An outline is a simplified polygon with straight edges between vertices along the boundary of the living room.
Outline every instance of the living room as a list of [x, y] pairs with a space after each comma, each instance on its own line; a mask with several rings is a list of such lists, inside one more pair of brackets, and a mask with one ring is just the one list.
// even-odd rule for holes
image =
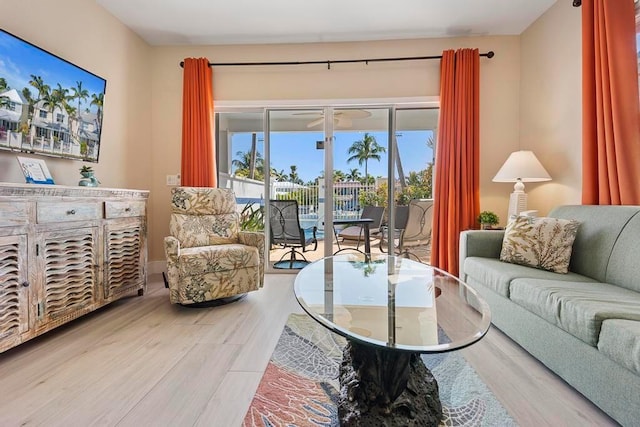
[[[285, 320], [283, 313], [297, 310], [289, 288], [268, 285], [294, 280], [291, 276], [267, 275], [265, 289], [249, 297], [250, 307], [261, 314], [247, 314], [248, 307], [234, 322], [233, 304], [220, 310], [189, 313], [166, 327], [168, 335], [149, 324], [176, 313], [167, 308], [161, 315], [154, 311], [158, 304], [168, 304], [168, 296], [161, 283], [165, 260], [163, 240], [169, 233], [171, 187], [166, 184], [166, 176], [180, 173], [183, 72], [178, 63], [189, 57], [203, 57], [220, 62], [277, 61], [439, 55], [443, 50], [470, 47], [495, 52], [493, 59], [480, 59], [480, 189], [482, 210], [491, 210], [506, 219], [510, 186], [491, 180], [509, 154], [520, 149], [532, 149], [553, 178], [549, 183], [527, 185], [529, 207], [544, 215], [557, 205], [581, 203], [581, 16], [570, 0], [558, 0], [520, 34], [350, 42], [320, 42], [300, 44], [150, 45], [95, 1], [77, 0], [61, 2], [9, 0], [0, 19], [1, 28], [107, 79], [100, 160], [93, 167], [103, 187], [148, 190], [148, 272], [153, 291], [135, 303], [135, 320], [149, 314], [142, 326], [129, 331], [132, 341], [147, 333], [159, 335], [161, 352], [173, 345], [186, 348], [191, 344], [178, 325], [185, 323], [211, 327], [208, 344], [213, 352], [206, 357], [227, 359], [240, 358], [239, 366], [266, 363]], [[393, 64], [322, 66], [306, 68], [221, 68], [213, 70], [214, 101], [225, 105], [277, 100], [390, 99], [437, 96], [439, 91], [439, 61], [418, 61]], [[522, 402], [518, 420], [521, 425], [561, 424], [568, 425], [614, 425], [613, 421], [503, 337], [496, 337], [485, 356], [513, 366], [511, 372], [536, 371], [535, 380], [511, 377], [515, 384], [501, 390], [506, 395], [521, 382], [541, 382], [528, 390], [531, 401], [547, 385], [553, 390], [545, 401], [550, 409]], [[35, 413], [40, 424], [82, 424], [92, 418], [96, 424], [117, 424], [132, 407], [118, 401], [112, 418], [106, 412], [107, 404], [83, 399], [76, 391], [67, 398], [54, 387], [72, 387], [92, 364], [109, 363], [107, 353], [101, 360], [81, 360], [78, 368], [68, 364], [47, 391], [59, 407], [38, 405], [36, 409], [17, 406], [2, 405], [8, 425], [19, 424]], [[99, 343], [101, 315], [108, 317], [110, 328], [128, 328], [126, 304], [117, 303], [114, 308], [77, 321], [51, 339], [46, 335], [0, 356], [0, 369], [6, 374], [23, 360], [36, 366], [27, 380], [15, 378], [5, 384], [27, 393], [29, 383], [47, 382], [46, 354], [38, 353], [38, 346], [51, 344], [56, 338], [65, 339], [58, 344], [80, 351], [84, 333]], [[46, 162], [58, 185], [76, 186], [81, 163], [47, 156]], [[108, 396], [114, 400], [117, 391], [139, 401], [150, 389], [143, 386], [127, 386], [125, 378], [94, 377], [99, 389], [109, 389]], [[15, 153], [0, 151], [0, 182], [23, 183], [24, 178]], [[209, 425], [238, 425], [248, 404], [245, 396], [233, 415], [212, 417]], [[144, 415], [161, 409], [160, 399], [139, 405], [128, 422], [145, 421]], [[237, 396], [258, 383], [260, 375], [247, 369], [252, 380], [232, 384], [229, 395]], [[228, 354], [214, 346], [227, 341], [237, 344], [237, 353]], [[230, 404], [219, 395], [207, 410], [213, 413]], [[155, 392], [166, 397], [175, 392], [169, 382]], [[171, 360], [184, 354], [173, 353], [156, 366], [161, 372]], [[144, 351], [155, 352], [151, 343], [149, 348], [129, 347], [144, 359]], [[85, 405], [76, 418], [71, 415], [76, 410], [75, 398]], [[230, 370], [243, 377], [245, 371], [237, 366]], [[169, 376], [180, 390], [180, 376]], [[499, 375], [499, 369], [488, 367], [489, 375]], [[98, 400], [101, 395], [94, 390], [87, 394]], [[91, 404], [101, 407], [93, 415]], [[195, 424], [183, 417], [183, 424]], [[192, 369], [190, 376], [202, 374]], [[242, 341], [250, 334], [253, 341]]]

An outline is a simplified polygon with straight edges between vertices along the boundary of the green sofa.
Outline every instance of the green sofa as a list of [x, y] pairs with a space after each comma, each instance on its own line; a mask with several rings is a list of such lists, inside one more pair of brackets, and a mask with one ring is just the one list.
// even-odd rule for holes
[[579, 220], [580, 224], [572, 250], [569, 274], [561, 274], [499, 261], [504, 231], [487, 231], [471, 230], [462, 232], [460, 238], [460, 278], [477, 291], [490, 306], [493, 324], [622, 425], [637, 426], [640, 422], [640, 206], [559, 206], [549, 213], [550, 217]]

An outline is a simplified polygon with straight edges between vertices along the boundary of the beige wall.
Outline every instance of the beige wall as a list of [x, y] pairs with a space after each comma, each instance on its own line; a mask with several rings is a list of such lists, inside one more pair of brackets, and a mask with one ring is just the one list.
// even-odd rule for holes
[[581, 125], [581, 14], [579, 8], [573, 8], [570, 1], [559, 1], [553, 6], [521, 35], [521, 48], [522, 60], [520, 86], [520, 149], [532, 149], [553, 179], [547, 183], [526, 183], [529, 209], [538, 209], [543, 216], [553, 207], [560, 204], [581, 204], [581, 140], [582, 136]]
[[[507, 190], [504, 185], [491, 183], [491, 179], [501, 164], [503, 153], [515, 150], [518, 146], [519, 124], [520, 37], [484, 37], [325, 44], [248, 46], [157, 47], [153, 49], [152, 134], [154, 143], [152, 192], [155, 196], [151, 207], [150, 242], [150, 260], [164, 259], [162, 240], [168, 233], [170, 187], [165, 186], [166, 175], [178, 173], [180, 168], [182, 70], [178, 64], [186, 57], [205, 57], [218, 62], [265, 61], [290, 61], [408, 56], [440, 55], [442, 50], [464, 47], [478, 47], [482, 53], [492, 49], [497, 55], [492, 59], [481, 58], [481, 109], [480, 122], [482, 208], [496, 210], [506, 205]], [[412, 61], [388, 63], [334, 65], [330, 71], [325, 65], [310, 66], [222, 68], [214, 69], [214, 97], [215, 101], [246, 100], [334, 99], [405, 97], [439, 95], [439, 61]]]
[[[92, 165], [103, 187], [150, 189], [151, 159], [149, 155], [151, 148], [151, 84], [149, 76], [151, 69], [151, 48], [141, 39], [93, 1], [79, 0], [3, 0], [0, 16], [0, 27], [106, 79], [107, 83], [104, 105], [104, 123], [99, 163]], [[80, 178], [79, 169], [84, 163], [78, 161], [40, 156], [36, 156], [45, 160], [57, 185], [77, 185]], [[16, 159], [16, 153], [0, 151], [0, 181], [24, 183], [24, 179]]]

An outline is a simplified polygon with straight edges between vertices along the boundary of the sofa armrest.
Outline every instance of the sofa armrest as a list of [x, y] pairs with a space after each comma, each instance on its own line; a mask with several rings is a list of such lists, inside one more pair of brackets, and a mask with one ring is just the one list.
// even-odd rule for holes
[[459, 274], [461, 279], [464, 280], [463, 269], [466, 257], [474, 257], [499, 258], [502, 246], [502, 242], [504, 235], [504, 230], [467, 230], [460, 233], [459, 256]]

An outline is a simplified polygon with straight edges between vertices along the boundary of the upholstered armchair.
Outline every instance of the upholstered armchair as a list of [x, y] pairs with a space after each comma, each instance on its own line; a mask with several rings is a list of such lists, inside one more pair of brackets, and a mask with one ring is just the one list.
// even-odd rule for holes
[[172, 189], [170, 229], [170, 236], [164, 238], [165, 253], [167, 261], [167, 278], [171, 302], [186, 305], [205, 305], [209, 302], [245, 294], [263, 287], [264, 277], [264, 233], [241, 231], [233, 190], [214, 188], [176, 187]]

